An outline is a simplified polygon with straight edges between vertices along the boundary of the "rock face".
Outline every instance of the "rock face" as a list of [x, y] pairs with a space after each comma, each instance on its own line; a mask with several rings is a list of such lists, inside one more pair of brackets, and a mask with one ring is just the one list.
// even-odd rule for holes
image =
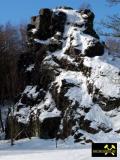
[[[14, 115], [15, 123], [15, 128], [21, 128], [21, 124], [25, 124], [23, 126], [28, 128], [30, 132], [30, 136], [39, 136], [42, 138], [59, 138], [64, 139], [71, 136], [75, 142], [95, 142], [96, 137], [107, 136], [108, 133], [114, 135], [116, 131], [120, 129], [120, 124], [116, 127], [113, 123], [115, 119], [111, 116], [114, 111], [116, 118], [120, 116], [119, 110], [120, 104], [120, 72], [119, 70], [120, 66], [119, 59], [113, 57], [107, 53], [104, 48], [104, 45], [100, 42], [99, 37], [93, 28], [94, 13], [89, 10], [84, 10], [78, 11], [71, 8], [60, 8], [52, 10], [46, 9], [41, 9], [38, 16], [31, 17], [31, 24], [28, 25], [27, 32], [29, 53], [21, 56], [19, 63], [20, 72], [22, 73], [26, 80], [26, 86], [18, 102], [16, 103]], [[7, 139], [11, 134], [7, 132]], [[26, 137], [24, 133], [22, 137]]]

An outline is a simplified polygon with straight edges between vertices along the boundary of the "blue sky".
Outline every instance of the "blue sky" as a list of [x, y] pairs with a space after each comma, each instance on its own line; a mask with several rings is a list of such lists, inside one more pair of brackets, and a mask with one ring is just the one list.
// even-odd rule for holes
[[18, 24], [22, 22], [26, 22], [28, 23], [31, 16], [39, 14], [38, 13], [40, 8], [48, 7], [50, 8], [54, 8], [57, 6], [61, 6], [65, 5], [70, 6], [77, 9], [83, 2], [89, 3], [91, 6], [96, 16], [96, 17], [95, 21], [99, 21], [99, 20], [104, 18], [106, 15], [110, 15], [114, 13], [118, 13], [120, 10], [120, 6], [109, 7], [106, 2], [105, 0], [0, 0], [0, 24], [3, 24], [9, 21], [14, 24]]

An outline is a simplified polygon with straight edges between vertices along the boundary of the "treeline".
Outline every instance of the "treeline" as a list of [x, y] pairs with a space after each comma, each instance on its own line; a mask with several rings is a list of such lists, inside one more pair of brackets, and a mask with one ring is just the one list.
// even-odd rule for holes
[[[101, 32], [101, 35], [105, 36], [106, 40], [106, 43], [111, 53], [115, 55], [120, 57], [120, 13], [118, 12], [119, 13], [115, 12], [117, 13], [110, 16], [109, 14], [106, 18], [106, 19], [101, 21], [100, 24], [102, 24], [102, 28], [101, 26], [102, 30], [103, 28], [103, 32]], [[108, 7], [112, 7], [116, 5], [120, 6], [120, 0], [106, 0], [106, 1], [108, 5]], [[104, 31], [105, 28], [106, 31]]]
[[21, 24], [18, 26], [14, 26], [9, 23], [8, 23], [4, 25], [0, 25], [0, 104], [4, 105], [5, 100], [9, 101], [13, 101], [16, 96], [20, 91], [22, 87], [21, 84], [24, 83], [20, 81], [22, 81], [22, 76], [21, 78], [18, 72], [18, 60], [21, 53], [25, 52], [26, 48], [26, 26], [25, 24]]

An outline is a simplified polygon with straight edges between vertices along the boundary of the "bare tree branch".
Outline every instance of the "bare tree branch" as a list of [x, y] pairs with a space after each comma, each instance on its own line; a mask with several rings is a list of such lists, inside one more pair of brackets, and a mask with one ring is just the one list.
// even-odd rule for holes
[[107, 2], [111, 5], [115, 5], [120, 3], [120, 0], [107, 0]]
[[103, 34], [107, 36], [119, 37], [120, 39], [120, 15], [116, 14], [112, 15], [114, 16], [108, 16], [107, 19], [101, 21], [100, 24], [101, 25], [105, 28], [103, 29], [106, 30], [107, 28], [108, 32], [109, 33], [103, 33], [102, 36]]

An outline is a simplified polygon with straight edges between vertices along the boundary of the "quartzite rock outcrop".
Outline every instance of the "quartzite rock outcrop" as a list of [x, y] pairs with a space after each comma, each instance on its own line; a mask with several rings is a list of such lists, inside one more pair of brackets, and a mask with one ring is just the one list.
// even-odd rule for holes
[[[21, 72], [26, 80], [26, 86], [19, 100], [15, 106], [14, 116], [15, 130], [16, 134], [19, 129], [27, 128], [29, 136], [39, 136], [42, 138], [55, 138], [55, 137], [63, 139], [72, 136], [75, 142], [90, 142], [95, 141], [95, 137], [107, 136], [107, 133], [113, 134], [119, 129], [120, 125], [116, 128], [112, 123], [111, 110], [117, 114], [114, 116], [119, 116], [120, 98], [120, 77], [119, 72], [120, 65], [119, 60], [111, 55], [105, 50], [102, 42], [100, 42], [99, 37], [93, 28], [94, 13], [87, 9], [79, 11], [68, 8], [58, 8], [53, 10], [47, 9], [41, 9], [38, 16], [31, 17], [31, 24], [28, 25], [27, 29], [27, 33], [29, 53], [22, 55], [19, 61], [19, 68]], [[17, 138], [26, 137], [24, 133]], [[7, 132], [6, 137], [10, 136], [9, 132]], [[9, 117], [8, 119], [8, 125], [9, 123]]]

